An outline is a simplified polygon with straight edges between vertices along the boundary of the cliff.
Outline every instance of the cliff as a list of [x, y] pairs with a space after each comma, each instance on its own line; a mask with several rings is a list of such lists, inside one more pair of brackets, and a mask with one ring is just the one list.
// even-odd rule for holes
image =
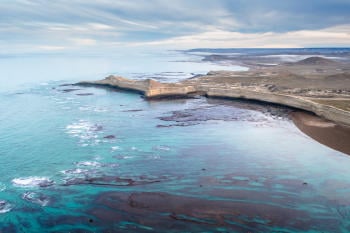
[[136, 91], [142, 93], [147, 98], [154, 98], [184, 96], [196, 93], [209, 97], [232, 98], [237, 98], [262, 101], [277, 104], [279, 104], [312, 112], [319, 116], [341, 124], [350, 125], [350, 111], [347, 111], [335, 106], [332, 106], [331, 102], [326, 104], [318, 103], [317, 99], [300, 96], [277, 93], [272, 92], [267, 89], [263, 89], [259, 87], [231, 87], [226, 85], [212, 87], [206, 83], [198, 81], [189, 83], [193, 85], [186, 85], [186, 82], [177, 84], [161, 83], [154, 80], [131, 80], [120, 77], [110, 76], [105, 79], [99, 81], [89, 82], [82, 82], [78, 84], [100, 85], [104, 85], [123, 89]]
[[196, 92], [196, 89], [192, 86], [188, 86], [180, 84], [174, 83], [161, 83], [151, 79], [141, 80], [132, 80], [128, 79], [118, 76], [109, 76], [103, 80], [87, 82], [89, 81], [77, 83], [80, 85], [97, 85], [108, 86], [121, 89], [135, 91], [143, 94], [147, 98], [157, 98], [169, 96], [187, 96], [188, 94]]
[[233, 98], [239, 98], [251, 100], [255, 100], [278, 104], [309, 111], [334, 122], [350, 126], [350, 76], [348, 64], [343, 64], [322, 58], [316, 58], [312, 57], [295, 63], [291, 66], [290, 64], [284, 64], [268, 68], [258, 68], [247, 71], [240, 72], [228, 71], [220, 71], [210, 72], [206, 75], [189, 79], [178, 83], [161, 83], [151, 79], [143, 80], [132, 80], [117, 76], [110, 76], [100, 81], [84, 82], [77, 83], [80, 85], [99, 85], [110, 86], [116, 88], [136, 91], [143, 94], [147, 98], [154, 98], [187, 96], [196, 94], [210, 97]]

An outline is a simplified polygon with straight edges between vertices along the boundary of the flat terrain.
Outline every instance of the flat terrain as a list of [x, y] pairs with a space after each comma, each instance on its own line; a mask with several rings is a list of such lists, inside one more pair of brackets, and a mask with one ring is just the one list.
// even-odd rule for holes
[[283, 63], [279, 65], [267, 67], [259, 66], [254, 66], [248, 71], [243, 72], [221, 71], [209, 72], [208, 75], [192, 80], [185, 81], [184, 84], [190, 85], [191, 84], [196, 85], [197, 81], [203, 85], [207, 85], [213, 87], [240, 87], [250, 89], [261, 90], [284, 94], [290, 94], [307, 97], [332, 98], [350, 98], [350, 65], [347, 63], [343, 63], [319, 57], [311, 57], [295, 63]]
[[319, 116], [343, 125], [350, 125], [350, 67], [348, 62], [341, 62], [321, 57], [310, 57], [297, 62], [290, 62], [272, 66], [251, 65], [250, 71], [214, 71], [202, 76], [196, 76], [178, 83], [161, 83], [151, 79], [137, 81], [115, 76], [109, 76], [103, 80], [92, 82], [81, 82], [80, 85], [104, 85], [131, 90], [143, 93], [146, 98], [156, 98], [184, 96], [203, 95], [209, 97], [232, 98], [238, 98], [255, 100], [284, 105], [312, 112]]

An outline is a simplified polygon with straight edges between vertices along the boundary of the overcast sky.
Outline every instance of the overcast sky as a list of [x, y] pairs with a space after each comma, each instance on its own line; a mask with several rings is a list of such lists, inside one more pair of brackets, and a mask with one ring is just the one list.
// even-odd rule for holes
[[217, 48], [270, 47], [350, 47], [350, 0], [131, 0], [57, 0], [53, 1], [45, 0], [0, 0], [0, 50], [4, 53], [30, 52], [102, 50], [118, 48], [144, 48], [179, 49], [205, 47]]

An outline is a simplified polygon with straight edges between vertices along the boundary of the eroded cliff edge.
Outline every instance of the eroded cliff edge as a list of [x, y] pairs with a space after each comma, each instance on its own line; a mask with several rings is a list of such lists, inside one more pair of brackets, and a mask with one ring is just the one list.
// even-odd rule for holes
[[242, 72], [222, 71], [210, 72], [206, 75], [190, 79], [177, 83], [161, 83], [151, 79], [143, 80], [132, 80], [116, 76], [111, 76], [99, 81], [80, 82], [79, 85], [101, 85], [135, 91], [143, 94], [147, 98], [175, 97], [180, 96], [201, 95], [209, 97], [232, 98], [239, 98], [251, 100], [255, 100], [279, 104], [312, 112], [317, 115], [337, 123], [350, 126], [350, 70], [349, 65], [318, 57], [313, 57], [294, 63], [287, 63], [272, 67], [261, 67]]

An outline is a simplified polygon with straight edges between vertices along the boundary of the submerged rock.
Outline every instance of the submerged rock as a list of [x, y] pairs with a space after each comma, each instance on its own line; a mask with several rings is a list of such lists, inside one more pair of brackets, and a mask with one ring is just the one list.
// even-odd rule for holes
[[108, 135], [103, 137], [105, 139], [114, 139], [117, 137], [114, 135]]
[[7, 202], [3, 200], [0, 200], [0, 214], [6, 213], [10, 211], [12, 209], [11, 205]]
[[71, 88], [69, 89], [65, 89], [61, 90], [61, 91], [66, 93], [80, 90], [82, 89], [75, 88]]
[[88, 167], [86, 166], [96, 167], [100, 167], [101, 165], [102, 164], [96, 161], [79, 161], [81, 162], [77, 162], [73, 163], [76, 164], [77, 166], [81, 166]]
[[95, 95], [92, 93], [79, 93], [75, 95], [82, 96], [86, 96]]
[[174, 195], [169, 193], [153, 192], [135, 192], [131, 193], [119, 192], [107, 192], [99, 195], [95, 202], [95, 207], [87, 212], [96, 218], [98, 222], [102, 223], [107, 226], [116, 221], [127, 221], [140, 224], [148, 227], [154, 231], [164, 232], [168, 229], [175, 229], [180, 232], [189, 230], [194, 232], [203, 231], [203, 230], [216, 232], [218, 226], [226, 231], [223, 232], [270, 232], [274, 229], [283, 229], [287, 231], [305, 231], [311, 228], [320, 229], [335, 230], [334, 225], [338, 224], [338, 221], [329, 215], [327, 220], [310, 215], [307, 211], [284, 207], [268, 203], [249, 203], [231, 200], [213, 200], [189, 196]]
[[102, 125], [98, 125], [96, 124], [90, 128], [92, 131], [102, 131], [103, 130], [103, 126]]
[[66, 84], [62, 84], [58, 85], [61, 87], [72, 86], [75, 84], [64, 83]]
[[140, 109], [132, 109], [130, 110], [125, 110], [121, 112], [139, 112], [144, 110]]
[[165, 178], [150, 178], [143, 176], [138, 177], [134, 178], [126, 178], [115, 176], [100, 176], [98, 177], [93, 177], [75, 178], [67, 179], [64, 185], [64, 186], [79, 185], [86, 185], [107, 186], [132, 186], [143, 185], [161, 182]]
[[37, 204], [41, 206], [47, 206], [49, 204], [50, 200], [51, 199], [43, 194], [34, 192], [25, 192], [22, 196], [23, 199], [32, 203]]

